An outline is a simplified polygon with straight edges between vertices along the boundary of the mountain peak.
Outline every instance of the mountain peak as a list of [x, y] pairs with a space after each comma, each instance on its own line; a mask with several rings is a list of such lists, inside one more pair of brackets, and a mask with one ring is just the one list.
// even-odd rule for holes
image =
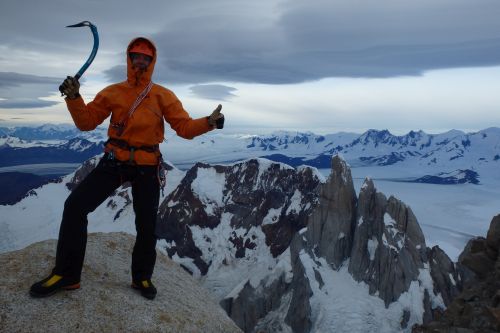
[[395, 136], [390, 133], [387, 129], [381, 130], [370, 129], [361, 135], [358, 139], [353, 142], [353, 144], [358, 143], [367, 144], [371, 143], [375, 145], [376, 146], [381, 143], [387, 143], [392, 140]]
[[158, 295], [154, 301], [147, 301], [130, 287], [130, 255], [135, 237], [125, 233], [89, 234], [81, 289], [69, 292], [63, 291], [47, 299], [33, 300], [28, 294], [29, 285], [50, 272], [46, 269], [53, 265], [56, 240], [49, 240], [33, 244], [19, 251], [4, 253], [0, 255], [2, 293], [0, 294], [1, 324], [2, 331], [11, 332], [18, 331], [41, 332], [70, 331], [89, 332], [158, 332], [162, 331], [177, 332], [241, 332], [218, 305], [210, 294], [176, 264], [159, 252], [153, 280], [159, 290]]

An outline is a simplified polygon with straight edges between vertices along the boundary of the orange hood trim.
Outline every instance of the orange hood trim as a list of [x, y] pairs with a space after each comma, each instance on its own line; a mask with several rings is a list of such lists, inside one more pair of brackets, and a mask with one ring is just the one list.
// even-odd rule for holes
[[[151, 80], [157, 58], [157, 54], [156, 47], [152, 41], [144, 37], [139, 37], [132, 40], [129, 44], [127, 48], [126, 56], [127, 64], [127, 81], [130, 85], [134, 86], [138, 86], [145, 87]], [[129, 54], [130, 50], [135, 42], [140, 40], [147, 42], [153, 50], [153, 58], [150, 64], [144, 72], [140, 73], [137, 69], [133, 67]]]

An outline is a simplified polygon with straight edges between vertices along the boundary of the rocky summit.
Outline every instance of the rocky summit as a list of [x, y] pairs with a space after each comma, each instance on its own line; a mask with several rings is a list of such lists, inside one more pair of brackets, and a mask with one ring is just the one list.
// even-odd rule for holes
[[130, 260], [134, 237], [125, 233], [89, 234], [86, 257], [80, 289], [73, 291], [63, 291], [45, 299], [32, 299], [28, 292], [31, 284], [49, 274], [54, 261], [56, 241], [50, 240], [33, 244], [21, 250], [0, 254], [0, 266], [2, 270], [0, 277], [0, 332], [170, 332], [174, 333], [183, 332], [241, 332], [218, 305], [211, 295], [183, 270], [165, 255], [159, 253], [153, 279], [158, 291], [156, 299], [152, 301], [146, 299], [130, 287]]
[[[328, 181], [322, 186], [319, 204], [308, 220], [308, 227], [305, 232], [296, 235], [291, 248], [292, 266], [294, 273], [292, 285], [292, 299], [287, 318], [294, 332], [307, 332], [319, 324], [314, 322], [315, 317], [314, 308], [329, 307], [328, 294], [335, 291], [335, 280], [330, 279], [335, 271], [347, 271], [354, 280], [364, 283], [368, 288], [368, 293], [381, 299], [387, 309], [401, 307], [397, 310], [399, 314], [393, 318], [400, 321], [388, 327], [375, 323], [368, 328], [378, 331], [408, 330], [412, 323], [430, 320], [438, 309], [444, 309], [451, 297], [459, 291], [461, 278], [450, 259], [437, 247], [430, 249], [426, 247], [425, 239], [415, 216], [409, 207], [394, 197], [387, 198], [383, 193], [378, 192], [370, 179], [366, 179], [357, 199], [352, 188], [352, 180], [349, 168], [338, 156], [332, 160], [332, 172]], [[438, 252], [442, 265], [431, 265], [432, 259]], [[408, 305], [403, 302], [405, 298], [409, 299]], [[323, 294], [326, 298], [314, 297]]]
[[492, 219], [486, 238], [478, 237], [470, 240], [459, 258], [459, 263], [464, 271], [466, 278], [462, 292], [455, 297], [446, 310], [431, 322], [424, 325], [414, 327], [413, 333], [469, 333], [478, 332], [489, 333], [500, 332], [500, 214]]

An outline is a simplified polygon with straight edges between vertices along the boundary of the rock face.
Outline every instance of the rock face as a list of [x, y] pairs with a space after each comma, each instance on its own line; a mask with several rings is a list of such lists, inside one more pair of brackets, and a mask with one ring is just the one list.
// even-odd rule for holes
[[293, 277], [291, 289], [292, 297], [290, 306], [289, 306], [286, 318], [286, 322], [291, 328], [293, 332], [309, 332], [312, 326], [311, 315], [311, 306], [309, 300], [313, 293], [310, 286], [310, 282], [303, 264], [300, 259], [300, 251], [307, 246], [303, 237], [296, 236], [291, 245], [291, 261], [293, 269]]
[[[415, 216], [409, 207], [394, 197], [387, 199], [385, 195], [377, 191], [371, 179], [365, 180], [358, 198], [356, 198], [349, 168], [343, 160], [337, 156], [332, 159], [332, 172], [328, 181], [321, 186], [319, 200], [307, 223], [307, 229], [295, 235], [291, 248], [292, 282], [290, 286], [291, 300], [287, 311], [286, 322], [293, 332], [321, 331], [346, 320], [328, 311], [346, 310], [340, 305], [331, 303], [331, 294], [339, 294], [338, 279], [345, 279], [348, 271], [350, 278], [367, 285], [368, 293], [381, 299], [390, 314], [380, 314], [379, 321], [385, 316], [391, 319], [391, 323], [369, 323], [370, 313], [376, 309], [367, 309], [367, 317], [361, 321], [359, 330], [381, 331], [408, 331], [414, 323], [429, 321], [448, 304], [461, 288], [461, 277], [457, 268], [439, 247], [426, 248], [425, 239]], [[351, 302], [350, 299], [338, 299], [337, 302]], [[354, 283], [350, 283], [351, 288], [357, 288]], [[337, 281], [331, 276], [338, 276]]]
[[71, 179], [66, 185], [67, 188], [72, 191], [97, 165], [99, 163], [101, 156], [96, 156], [87, 160], [75, 171], [74, 175]]
[[309, 219], [306, 239], [314, 246], [315, 254], [320, 257], [324, 257], [333, 268], [338, 268], [350, 255], [350, 250], [352, 246], [354, 231], [353, 226], [355, 226], [357, 199], [353, 184], [350, 170], [345, 162], [339, 158], [332, 159], [332, 172], [328, 180], [321, 188], [319, 199], [319, 205], [315, 209]]
[[164, 246], [171, 257], [196, 276], [221, 299], [221, 305], [238, 325], [247, 332], [260, 330], [278, 332], [285, 328], [286, 308], [291, 297], [290, 289], [297, 284], [293, 281], [289, 247], [294, 235], [306, 225], [308, 216], [317, 202], [319, 187], [322, 177], [317, 170], [308, 167], [295, 169], [284, 164], [262, 159], [252, 159], [247, 161], [228, 166], [211, 166], [199, 163], [189, 170], [179, 185], [163, 202], [159, 209], [158, 235], [165, 240]]
[[153, 279], [158, 289], [158, 295], [154, 301], [148, 301], [130, 287], [130, 261], [134, 237], [124, 233], [89, 234], [81, 289], [70, 292], [61, 292], [46, 299], [34, 299], [29, 296], [28, 291], [31, 284], [49, 273], [49, 268], [53, 265], [56, 243], [53, 239], [33, 244], [22, 250], [0, 254], [0, 266], [2, 270], [0, 277], [0, 332], [7, 332], [183, 332], [241, 332], [217, 304], [213, 297], [190, 276], [166, 256], [159, 253]]
[[[288, 247], [295, 233], [306, 225], [307, 217], [316, 201], [318, 186], [320, 182], [319, 176], [309, 168], [297, 170], [286, 165], [261, 159], [253, 159], [245, 162], [227, 166], [211, 166], [199, 163], [189, 170], [179, 186], [164, 200], [159, 210], [159, 220], [157, 234], [168, 242], [167, 251], [171, 257], [191, 258], [196, 267], [185, 267], [191, 271], [198, 271], [203, 275], [207, 274], [213, 258], [206, 251], [212, 251], [219, 240], [231, 246], [228, 256], [238, 259], [243, 259], [258, 247], [257, 233], [264, 233], [264, 243], [269, 247], [270, 254], [275, 258], [282, 254]], [[195, 240], [202, 236], [208, 248], [203, 249], [203, 243]], [[225, 234], [210, 235], [213, 230], [218, 230]], [[193, 230], [199, 231], [198, 235], [193, 235]]]
[[429, 321], [443, 309], [461, 289], [463, 274], [438, 247], [427, 249], [423, 234], [412, 210], [401, 201], [378, 192], [370, 179], [366, 180], [357, 199], [349, 167], [345, 161], [337, 156], [332, 159], [332, 173], [322, 184], [316, 172], [309, 168], [294, 169], [282, 164], [256, 159], [228, 166], [211, 166], [200, 163], [187, 172], [180, 184], [160, 206], [158, 234], [166, 240], [164, 246], [171, 257], [196, 276], [221, 299], [221, 305], [240, 328], [247, 332], [300, 332], [321, 331], [339, 320], [334, 312], [329, 295], [338, 293], [338, 287], [332, 275], [340, 274], [339, 278], [352, 280], [351, 287], [356, 289], [356, 283], [361, 283], [367, 287], [366, 297], [373, 294], [372, 303], [382, 302], [382, 311], [376, 307], [367, 310], [366, 317], [373, 311], [381, 311], [374, 323], [359, 329], [388, 331], [382, 316], [390, 316], [389, 330], [408, 331], [413, 324]]
[[441, 316], [428, 324], [414, 327], [412, 331], [416, 333], [425, 332], [465, 332], [500, 332], [500, 326], [500, 214], [492, 219], [486, 238], [480, 237], [470, 240], [459, 258], [459, 263], [463, 266], [464, 286], [463, 292], [456, 296]]
[[358, 210], [358, 221], [355, 227], [355, 234], [349, 266], [349, 271], [356, 280], [363, 281], [369, 285], [371, 294], [378, 291], [380, 296], [385, 302], [386, 306], [398, 299], [402, 293], [408, 290], [412, 281], [416, 281], [419, 275], [419, 269], [423, 268], [427, 259], [425, 255], [426, 248], [424, 236], [411, 209], [400, 201], [391, 196], [387, 201], [385, 195], [376, 191], [372, 180], [366, 180], [360, 192]]

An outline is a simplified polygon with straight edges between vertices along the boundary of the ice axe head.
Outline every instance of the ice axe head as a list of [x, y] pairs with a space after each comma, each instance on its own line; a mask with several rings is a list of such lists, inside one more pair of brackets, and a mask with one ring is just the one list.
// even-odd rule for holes
[[[82, 22], [75, 24], [66, 26], [71, 28], [78, 27], [88, 27], [90, 28], [93, 35], [94, 41], [93, 47], [91, 53], [88, 58], [87, 60], [77, 73], [73, 76], [77, 81], [80, 78], [90, 65], [96, 56], [99, 45], [99, 38], [97, 30], [97, 27], [94, 25], [89, 21], [82, 21]], [[62, 94], [62, 86], [60, 86], [59, 89], [60, 90]]]
[[83, 21], [81, 22], [76, 24], [65, 26], [68, 27], [72, 28], [75, 27], [82, 27], [86, 26], [90, 27], [94, 25], [91, 22], [87, 21]]

